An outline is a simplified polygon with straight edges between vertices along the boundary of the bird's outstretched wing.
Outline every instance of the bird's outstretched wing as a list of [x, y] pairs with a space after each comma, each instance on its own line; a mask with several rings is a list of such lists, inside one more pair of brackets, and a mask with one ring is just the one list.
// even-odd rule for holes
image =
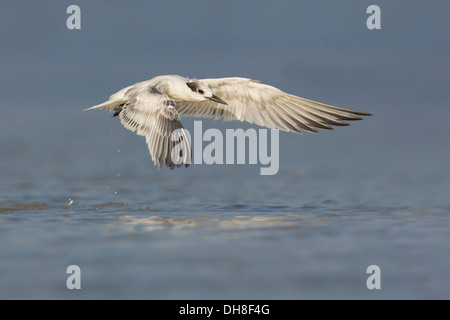
[[227, 105], [221, 104], [211, 101], [197, 103], [179, 102], [177, 108], [181, 115], [212, 118], [217, 119], [223, 117], [224, 121], [235, 120], [248, 121], [262, 126], [301, 133], [301, 129], [308, 131], [318, 132], [316, 128], [331, 130], [333, 126], [342, 126], [349, 125], [344, 120], [360, 120], [359, 116], [365, 116], [370, 114], [353, 110], [341, 108], [306, 99], [286, 93], [274, 87], [250, 79], [234, 77], [234, 78], [202, 79], [198, 81], [209, 86], [213, 93], [227, 102]]
[[164, 164], [170, 169], [181, 166], [182, 164], [189, 165], [191, 157], [191, 147], [185, 131], [182, 126], [178, 112], [175, 108], [176, 104], [165, 94], [158, 92], [152, 92], [148, 90], [144, 90], [134, 95], [130, 96], [128, 102], [118, 108], [114, 109], [124, 127], [146, 138], [150, 154], [155, 164], [159, 168]]

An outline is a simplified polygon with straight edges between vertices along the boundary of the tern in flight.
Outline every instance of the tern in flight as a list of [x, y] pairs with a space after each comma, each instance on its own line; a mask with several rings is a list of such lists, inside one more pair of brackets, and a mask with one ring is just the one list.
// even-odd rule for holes
[[[171, 169], [190, 163], [190, 147], [188, 139], [181, 123], [180, 116], [191, 116], [217, 119], [221, 118], [225, 121], [236, 120], [245, 121], [273, 129], [277, 129], [299, 133], [303, 130], [317, 133], [319, 129], [333, 130], [332, 126], [347, 126], [346, 121], [361, 120], [360, 116], [368, 116], [372, 114], [338, 107], [310, 100], [286, 93], [274, 87], [251, 79], [236, 77], [209, 79], [191, 79], [175, 75], [162, 75], [127, 87], [110, 96], [108, 101], [83, 110], [102, 109], [107, 109], [114, 112], [113, 116], [119, 116], [121, 122], [124, 127], [146, 138], [150, 154], [154, 163], [159, 168], [164, 164]], [[179, 155], [181, 161], [173, 161], [172, 149], [180, 142], [184, 142], [184, 154]]]

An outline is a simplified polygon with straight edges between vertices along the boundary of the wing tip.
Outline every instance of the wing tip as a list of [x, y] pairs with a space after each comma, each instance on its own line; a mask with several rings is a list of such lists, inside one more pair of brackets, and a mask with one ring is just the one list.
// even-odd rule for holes
[[372, 116], [372, 114], [371, 113], [363, 112], [354, 110], [350, 110], [350, 108], [347, 112], [355, 115], [362, 116]]

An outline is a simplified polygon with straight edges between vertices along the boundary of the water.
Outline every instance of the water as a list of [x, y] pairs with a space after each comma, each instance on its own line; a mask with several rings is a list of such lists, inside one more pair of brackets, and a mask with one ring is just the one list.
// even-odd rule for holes
[[[93, 12], [104, 12], [108, 18], [117, 10], [155, 28], [158, 17], [145, 19], [146, 4], [139, 2], [139, 10], [117, 3], [105, 9], [98, 4], [80, 3], [85, 20], [79, 34], [57, 29], [57, 22], [65, 26], [65, 5], [41, 5], [50, 13], [45, 26], [34, 22], [31, 35], [19, 8], [9, 10], [9, 17], [22, 17], [22, 28], [3, 35], [10, 45], [2, 49], [2, 118], [0, 128], [0, 298], [5, 299], [133, 299], [449, 299], [450, 239], [450, 160], [448, 114], [448, 48], [441, 40], [449, 28], [437, 28], [435, 15], [449, 10], [434, 11], [418, 32], [404, 30], [405, 22], [393, 19], [404, 16], [401, 5], [386, 5], [384, 30], [377, 34], [353, 27], [359, 23], [351, 6], [331, 10], [327, 15], [338, 20], [337, 10], [349, 19], [345, 26], [324, 19], [323, 29], [306, 28], [310, 11], [316, 16], [334, 3], [330, 1], [327, 6], [302, 3], [300, 8], [292, 4], [261, 10], [252, 23], [248, 4], [220, 8], [223, 15], [218, 22], [210, 21], [212, 31], [224, 41], [206, 48], [192, 32], [210, 32], [194, 24], [179, 36], [169, 27], [160, 34], [144, 32], [128, 37], [134, 27], [111, 25], [102, 17], [92, 18]], [[262, 80], [295, 94], [375, 114], [371, 117], [335, 131], [301, 135], [280, 133], [280, 170], [275, 176], [259, 176], [260, 165], [195, 165], [170, 171], [153, 167], [143, 138], [126, 130], [106, 112], [78, 112], [82, 109], [101, 102], [115, 90], [153, 76], [168, 73], [204, 77], [240, 75]], [[81, 270], [81, 290], [67, 290], [67, 266], [78, 265]], [[366, 269], [373, 264], [381, 268], [381, 289], [368, 290]], [[249, 124], [205, 120], [202, 128], [252, 128]], [[296, 12], [303, 15], [303, 19], [283, 19], [281, 24], [268, 28], [265, 21]], [[180, 53], [163, 50], [169, 40], [182, 42], [186, 50]], [[111, 34], [120, 34], [125, 46], [112, 50]], [[287, 53], [282, 45], [295, 35], [297, 40]], [[185, 118], [182, 123], [193, 133], [193, 119]], [[272, 36], [255, 35], [261, 27]], [[159, 41], [156, 49], [143, 39]], [[209, 8], [191, 14], [207, 15]], [[249, 27], [234, 33], [235, 25]], [[103, 52], [102, 60], [92, 52]], [[6, 16], [1, 22], [12, 23]], [[178, 14], [179, 24], [185, 20]], [[61, 10], [63, 16], [55, 20]]]
[[[404, 163], [405, 157], [391, 157], [382, 162], [371, 154], [368, 145], [354, 136], [356, 132], [369, 132], [378, 118], [370, 118], [342, 130], [320, 135], [280, 134], [280, 172], [274, 176], [260, 176], [257, 165], [193, 165], [187, 169], [157, 170], [150, 162], [144, 140], [122, 129], [119, 123], [104, 113], [92, 114], [60, 111], [58, 117], [67, 125], [59, 133], [59, 141], [50, 138], [58, 129], [43, 130], [35, 140], [5, 143], [8, 159], [1, 184], [0, 221], [0, 294], [2, 298], [81, 298], [210, 299], [397, 298], [448, 298], [450, 207], [447, 199], [448, 173], [446, 163], [437, 161], [434, 168], [420, 167], [421, 158]], [[66, 267], [74, 264], [80, 266], [82, 274], [82, 290], [74, 291], [66, 289]], [[366, 286], [368, 265], [377, 265], [381, 268], [382, 290], [369, 290]], [[87, 122], [93, 128], [76, 133], [81, 122]], [[95, 121], [108, 123], [101, 130], [95, 128]], [[347, 139], [353, 141], [349, 146], [341, 142]], [[334, 152], [337, 143], [342, 152]], [[208, 120], [204, 125], [215, 124]]]

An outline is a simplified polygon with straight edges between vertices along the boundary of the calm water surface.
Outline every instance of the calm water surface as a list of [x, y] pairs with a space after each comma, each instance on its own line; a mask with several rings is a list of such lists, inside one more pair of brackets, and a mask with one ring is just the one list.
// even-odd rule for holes
[[[403, 141], [394, 148], [370, 137], [374, 129], [382, 138], [395, 137], [395, 132], [382, 132], [376, 129], [377, 118], [373, 117], [346, 128], [318, 135], [280, 134], [280, 172], [274, 176], [259, 176], [259, 165], [196, 165], [171, 171], [152, 167], [143, 139], [128, 132], [104, 113], [86, 113], [53, 110], [51, 114], [40, 113], [40, 125], [31, 119], [26, 123], [31, 127], [36, 126], [36, 135], [30, 138], [19, 133], [2, 142], [2, 179], [0, 183], [0, 298], [156, 298], [201, 299], [398, 298], [450, 298], [449, 267], [450, 233], [449, 172], [446, 160], [448, 151], [440, 147], [442, 141], [425, 134], [419, 141]], [[73, 264], [80, 266], [82, 274], [82, 290], [68, 290], [66, 268]], [[368, 265], [378, 265], [381, 269], [381, 290], [369, 290], [366, 286]], [[61, 124], [46, 125], [56, 116]], [[215, 122], [205, 121], [203, 126], [212, 126]], [[420, 152], [415, 149], [416, 144], [422, 146]]]

